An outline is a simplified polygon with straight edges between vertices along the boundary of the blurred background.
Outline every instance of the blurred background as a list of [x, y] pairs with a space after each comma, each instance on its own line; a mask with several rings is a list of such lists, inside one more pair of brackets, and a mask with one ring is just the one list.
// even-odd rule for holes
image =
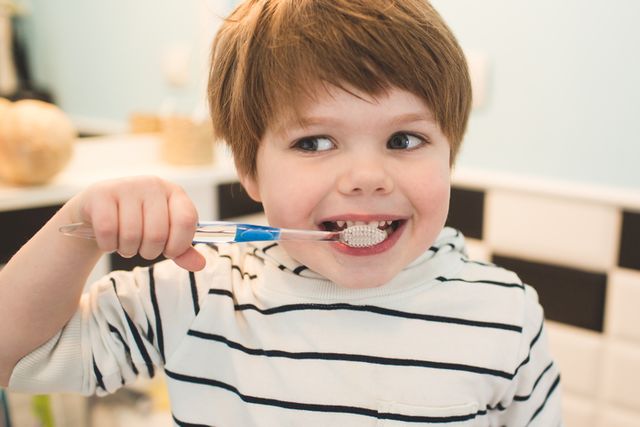
[[[637, 118], [640, 101], [640, 58], [638, 54], [640, 3], [632, 0], [598, 1], [561, 1], [511, 2], [503, 0], [434, 0], [433, 4], [447, 21], [468, 54], [478, 76], [476, 93], [483, 98], [473, 114], [459, 165], [464, 167], [487, 168], [589, 183], [640, 188], [640, 175], [635, 159], [640, 159], [640, 122]], [[210, 40], [219, 20], [232, 9], [236, 0], [140, 0], [133, 2], [114, 0], [109, 2], [70, 0], [58, 1], [24, 0], [26, 12], [20, 19], [19, 33], [27, 51], [33, 82], [37, 87], [50, 91], [57, 103], [84, 129], [102, 131], [125, 130], [128, 116], [132, 111], [153, 111], [172, 108], [189, 112], [203, 103]]]

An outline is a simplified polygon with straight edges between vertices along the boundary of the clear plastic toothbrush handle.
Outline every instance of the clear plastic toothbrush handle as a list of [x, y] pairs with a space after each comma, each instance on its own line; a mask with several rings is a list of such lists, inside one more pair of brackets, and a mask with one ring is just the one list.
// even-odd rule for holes
[[[221, 221], [206, 221], [198, 223], [193, 239], [193, 243], [218, 243], [279, 240], [281, 230], [273, 227], [233, 223]], [[66, 235], [88, 239], [95, 239], [95, 234], [91, 225], [86, 223], [71, 223], [58, 228], [60, 232]]]

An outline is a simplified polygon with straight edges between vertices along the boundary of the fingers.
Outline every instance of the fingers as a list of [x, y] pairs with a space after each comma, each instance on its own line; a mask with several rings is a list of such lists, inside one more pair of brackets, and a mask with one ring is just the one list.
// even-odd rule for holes
[[134, 178], [110, 181], [90, 187], [83, 196], [80, 211], [81, 220], [92, 224], [98, 247], [105, 252], [117, 251], [121, 256], [129, 258], [139, 253], [143, 258], [151, 260], [162, 254], [169, 258], [176, 260], [177, 264], [192, 271], [201, 270], [204, 266], [204, 257], [192, 248], [192, 241], [197, 223], [197, 212], [192, 202], [180, 187], [157, 178]]
[[116, 201], [107, 197], [108, 202], [102, 203], [97, 203], [97, 207], [89, 203], [85, 208], [86, 213], [82, 215], [85, 221], [92, 224], [96, 238], [97, 245], [101, 251], [109, 253], [118, 250], [118, 206]]
[[198, 271], [202, 270], [205, 266], [206, 262], [204, 256], [199, 252], [192, 247], [189, 247], [184, 253], [173, 259], [174, 262], [179, 266], [187, 270], [192, 271]]
[[169, 219], [168, 208], [166, 198], [153, 198], [143, 203], [142, 210], [144, 220], [143, 223], [142, 239], [139, 250], [140, 255], [147, 260], [152, 260], [158, 257], [164, 252], [166, 243], [169, 235]]
[[142, 228], [144, 222], [142, 212], [142, 207], [139, 201], [128, 195], [124, 195], [120, 200], [118, 208], [118, 247], [117, 252], [122, 256], [126, 258], [130, 258], [134, 256], [138, 253], [142, 239]]
[[168, 201], [169, 223], [170, 233], [164, 251], [164, 255], [169, 258], [174, 259], [182, 255], [192, 247], [192, 241], [196, 228], [198, 219], [197, 212], [193, 204], [187, 196], [182, 190], [178, 189], [171, 193]]

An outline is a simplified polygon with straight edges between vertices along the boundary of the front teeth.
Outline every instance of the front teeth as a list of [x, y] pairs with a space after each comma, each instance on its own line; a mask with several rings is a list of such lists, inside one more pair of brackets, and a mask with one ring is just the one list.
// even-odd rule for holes
[[362, 226], [364, 225], [375, 228], [389, 226], [393, 223], [390, 219], [385, 221], [383, 220], [381, 221], [371, 221], [367, 222], [363, 221], [336, 221], [339, 228], [344, 228], [345, 224], [347, 227], [358, 226]]
[[346, 224], [347, 227], [358, 226], [362, 226], [377, 227], [384, 224], [386, 222], [384, 221], [372, 221], [368, 222], [362, 221], [337, 221], [337, 226], [342, 227]]

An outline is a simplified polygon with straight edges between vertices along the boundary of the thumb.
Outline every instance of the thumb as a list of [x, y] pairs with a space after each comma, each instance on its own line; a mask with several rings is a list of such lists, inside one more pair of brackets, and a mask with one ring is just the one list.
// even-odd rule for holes
[[206, 261], [203, 255], [194, 248], [190, 246], [184, 253], [172, 259], [179, 266], [185, 269], [193, 272], [202, 270], [206, 266]]

